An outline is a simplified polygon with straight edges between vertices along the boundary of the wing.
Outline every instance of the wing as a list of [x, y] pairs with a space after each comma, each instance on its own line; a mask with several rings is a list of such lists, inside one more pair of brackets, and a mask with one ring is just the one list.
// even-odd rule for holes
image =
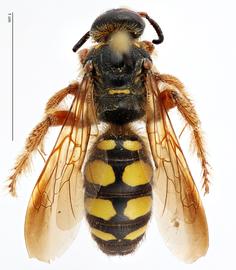
[[91, 130], [91, 123], [93, 115], [93, 104], [91, 103], [92, 89], [93, 89], [91, 80], [89, 76], [85, 76], [78, 90], [64, 124], [61, 130], [55, 145], [35, 186], [30, 199], [26, 215], [25, 224], [25, 237], [27, 249], [30, 257], [35, 257], [40, 260], [45, 261], [49, 261], [62, 254], [75, 238], [78, 226], [78, 223], [81, 219], [83, 211], [83, 183], [81, 175], [81, 169], [84, 159]]
[[191, 263], [206, 253], [208, 248], [208, 227], [203, 206], [193, 179], [178, 141], [166, 110], [158, 97], [160, 93], [158, 83], [151, 72], [147, 77], [146, 84], [148, 100], [147, 121], [147, 129], [150, 145], [156, 168], [156, 174], [154, 178], [154, 188], [157, 201], [156, 210], [158, 217], [157, 222], [161, 233], [167, 245], [173, 254], [186, 262]]

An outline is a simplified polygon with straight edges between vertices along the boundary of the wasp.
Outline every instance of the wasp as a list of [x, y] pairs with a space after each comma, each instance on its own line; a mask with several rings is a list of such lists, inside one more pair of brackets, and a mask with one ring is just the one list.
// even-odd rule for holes
[[[33, 130], [26, 141], [25, 150], [18, 158], [9, 180], [9, 190], [12, 195], [16, 195], [16, 186], [18, 178], [28, 167], [33, 153], [43, 148], [44, 138], [50, 127], [60, 126], [61, 129], [53, 149], [49, 156], [33, 190], [28, 206], [25, 221], [25, 240], [29, 255], [43, 261], [49, 261], [62, 254], [74, 239], [84, 211], [91, 230], [91, 235], [103, 252], [109, 255], [125, 255], [133, 252], [145, 234], [152, 212], [156, 214], [159, 229], [170, 251], [183, 261], [192, 262], [206, 254], [208, 247], [208, 227], [204, 210], [199, 194], [174, 130], [168, 112], [173, 108], [177, 108], [189, 129], [191, 138], [202, 167], [203, 177], [203, 187], [207, 194], [209, 190], [209, 170], [200, 122], [194, 106], [182, 83], [174, 76], [157, 72], [153, 65], [152, 56], [154, 45], [162, 43], [164, 38], [161, 28], [147, 13], [121, 8], [107, 11], [98, 17], [93, 23], [90, 30], [79, 40], [73, 48], [74, 53], [91, 37], [95, 44], [89, 49], [83, 49], [78, 52], [83, 71], [83, 78], [58, 92], [47, 102], [43, 119]], [[145, 30], [145, 19], [152, 25], [158, 38], [151, 41], [143, 41], [140, 38]], [[60, 104], [69, 95], [74, 96], [70, 108], [62, 110]], [[140, 136], [136, 123], [144, 124], [145, 136]], [[153, 199], [157, 206], [152, 211]]]

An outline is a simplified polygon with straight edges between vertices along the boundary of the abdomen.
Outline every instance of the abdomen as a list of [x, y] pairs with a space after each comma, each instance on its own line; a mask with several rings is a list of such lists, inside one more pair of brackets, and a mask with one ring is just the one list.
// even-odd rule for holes
[[151, 185], [152, 173], [152, 167], [147, 155], [144, 145], [140, 137], [134, 134], [129, 130], [122, 127], [122, 131], [111, 129], [99, 138], [96, 143], [85, 166], [85, 202], [86, 216], [90, 226], [92, 235], [95, 240], [102, 251], [110, 255], [124, 255], [133, 252], [145, 233], [147, 224], [150, 218], [152, 203], [152, 190]]

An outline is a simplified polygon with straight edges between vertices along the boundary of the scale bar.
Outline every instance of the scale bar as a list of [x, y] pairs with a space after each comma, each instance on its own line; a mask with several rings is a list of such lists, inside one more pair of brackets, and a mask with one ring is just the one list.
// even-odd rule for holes
[[11, 106], [12, 112], [11, 110], [12, 118], [11, 116], [12, 123], [11, 132], [12, 142], [14, 139], [14, 16], [13, 12], [10, 13], [11, 17], [11, 61], [12, 59], [11, 64]]

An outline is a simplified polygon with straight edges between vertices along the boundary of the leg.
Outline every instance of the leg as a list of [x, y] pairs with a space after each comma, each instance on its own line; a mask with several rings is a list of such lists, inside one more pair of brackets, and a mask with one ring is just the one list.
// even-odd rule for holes
[[203, 188], [205, 189], [205, 193], [209, 193], [209, 181], [208, 177], [209, 173], [209, 164], [207, 161], [204, 140], [201, 130], [201, 123], [198, 117], [197, 113], [193, 104], [184, 88], [183, 84], [179, 80], [173, 76], [164, 74], [157, 74], [156, 76], [158, 80], [159, 80], [163, 83], [167, 84], [168, 88], [161, 93], [160, 97], [162, 102], [167, 110], [168, 110], [174, 107], [178, 107], [177, 108], [183, 117], [191, 131], [192, 140], [194, 148], [201, 163], [203, 176]]
[[78, 82], [74, 82], [76, 83], [71, 84], [67, 87], [59, 91], [53, 96], [49, 100], [46, 105], [45, 112], [45, 116], [43, 120], [34, 128], [27, 139], [25, 144], [25, 148], [23, 152], [17, 159], [12, 173], [9, 178], [10, 182], [8, 186], [10, 192], [14, 197], [16, 194], [16, 183], [20, 175], [26, 171], [30, 164], [32, 153], [39, 149], [40, 149], [40, 153], [44, 153], [43, 146], [43, 140], [48, 131], [49, 127], [54, 126], [63, 125], [65, 118], [69, 113], [66, 111], [55, 111], [58, 105], [62, 102], [64, 98], [70, 94], [75, 95], [76, 91], [77, 91], [79, 86]]
[[45, 109], [45, 113], [49, 113], [55, 110], [58, 105], [62, 102], [64, 98], [70, 94], [73, 95], [75, 95], [76, 91], [78, 90], [79, 84], [80, 83], [76, 82], [69, 85], [69, 86], [59, 91], [50, 98], [46, 105]]
[[[49, 127], [63, 125], [63, 124], [65, 120], [68, 115], [68, 111], [58, 111], [51, 114], [47, 114], [43, 120], [37, 125], [36, 126], [29, 135], [27, 139], [26, 138], [25, 148], [23, 152], [17, 159], [12, 173], [9, 178], [9, 185], [8, 183], [9, 192], [14, 196], [16, 196], [16, 184], [19, 176], [23, 174], [27, 169], [30, 165], [31, 159], [33, 153], [40, 148], [41, 152], [45, 152], [43, 150], [43, 140], [48, 131]], [[69, 115], [69, 117], [74, 118], [73, 115]]]

